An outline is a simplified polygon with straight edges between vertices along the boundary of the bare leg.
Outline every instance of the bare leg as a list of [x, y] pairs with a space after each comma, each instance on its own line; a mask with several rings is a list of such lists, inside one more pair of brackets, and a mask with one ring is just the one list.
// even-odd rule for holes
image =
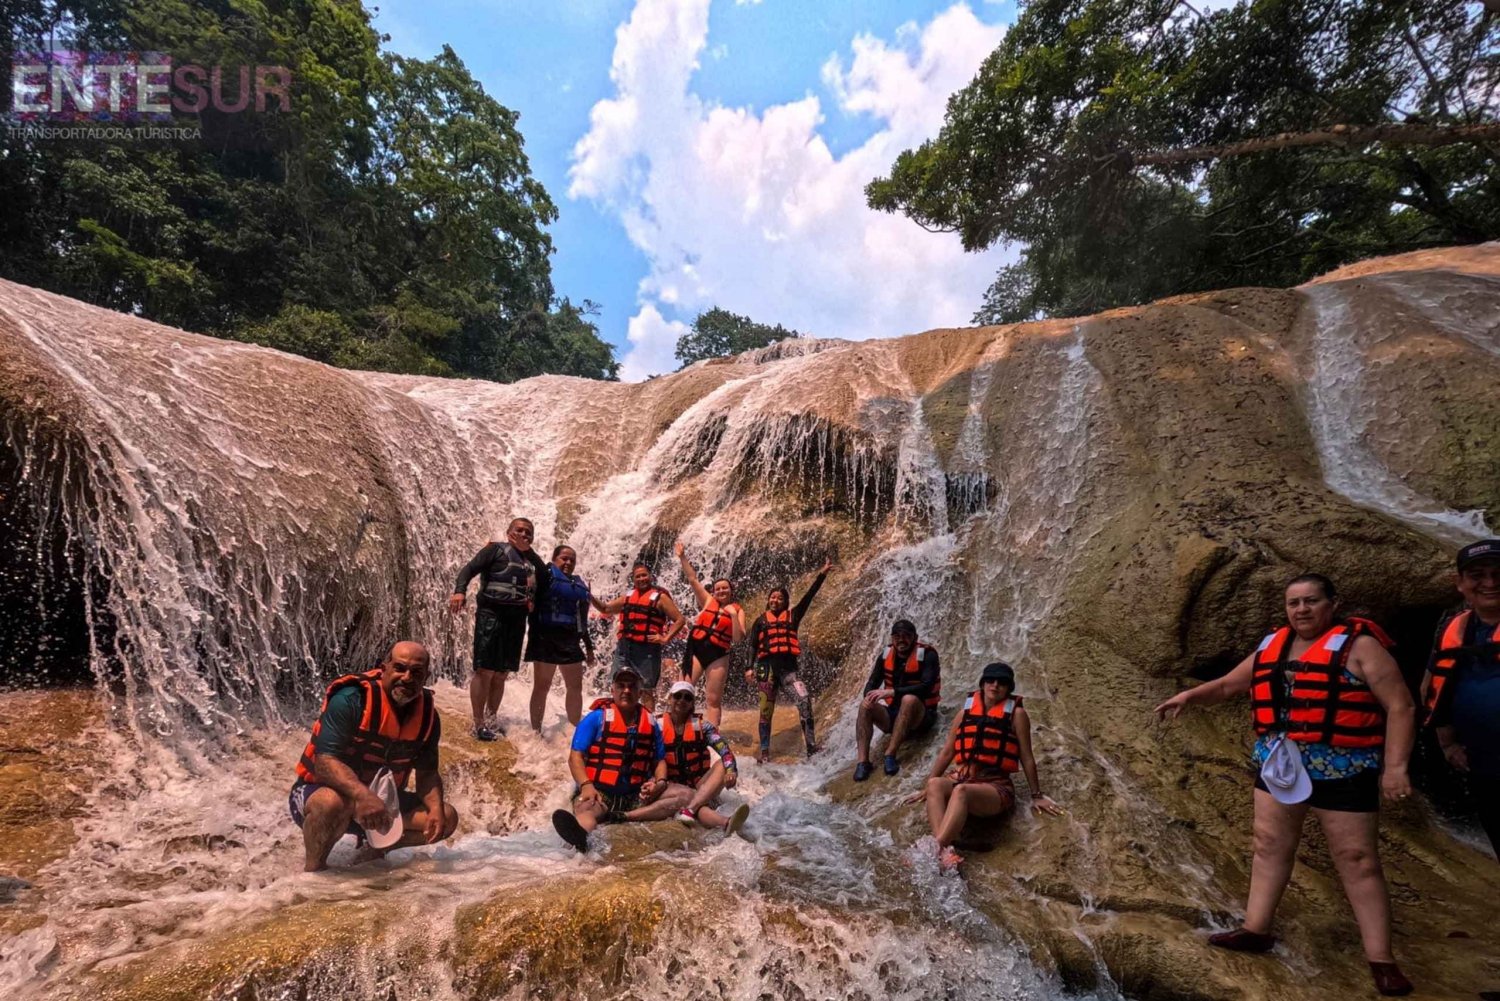
[[509, 672], [501, 671], [491, 672], [492, 676], [486, 702], [486, 718], [492, 718], [496, 716], [502, 701]]
[[582, 685], [583, 663], [561, 664], [560, 668], [565, 684], [565, 708], [569, 721], [576, 726], [580, 721], [582, 713]]
[[305, 851], [304, 871], [309, 872], [321, 871], [327, 868], [327, 860], [332, 848], [346, 831], [353, 816], [354, 806], [331, 788], [325, 787], [316, 790], [308, 796], [303, 806], [303, 822], [302, 829]]
[[624, 820], [631, 822], [646, 822], [667, 819], [678, 813], [687, 805], [693, 794], [693, 790], [686, 786], [675, 783], [668, 783], [661, 795], [652, 803], [643, 805], [624, 814]]
[[1315, 814], [1327, 838], [1331, 854], [1359, 928], [1366, 959], [1372, 962], [1394, 962], [1391, 946], [1391, 912], [1389, 896], [1378, 854], [1377, 841], [1378, 814], [1323, 810], [1314, 810]]
[[949, 847], [958, 839], [969, 816], [994, 816], [1003, 812], [1007, 805], [1003, 796], [992, 786], [986, 783], [959, 784], [953, 791], [936, 837], [940, 847]]
[[591, 832], [598, 826], [608, 811], [604, 804], [597, 800], [586, 802], [575, 800], [572, 809], [575, 817], [584, 831]]
[[722, 790], [726, 779], [726, 769], [721, 761], [716, 761], [699, 782], [686, 808], [696, 815], [698, 810], [704, 808], [707, 803], [714, 801]]
[[531, 728], [539, 733], [542, 727], [547, 697], [557, 666], [551, 663], [533, 662], [534, 681], [529, 704]]
[[907, 695], [902, 697], [895, 721], [885, 749], [885, 755], [894, 756], [909, 732], [917, 727], [921, 722], [925, 713], [925, 706], [915, 695]]
[[937, 836], [942, 827], [943, 819], [946, 813], [948, 801], [955, 788], [954, 780], [946, 776], [928, 777], [925, 787], [926, 800], [925, 805], [931, 831]]
[[472, 674], [469, 685], [469, 691], [475, 729], [483, 727], [485, 719], [485, 709], [488, 698], [490, 680], [496, 672], [476, 669]]
[[[726, 685], [730, 658], [727, 656], [717, 659], [706, 668], [705, 696], [705, 710], [704, 715], [707, 721], [719, 727], [722, 719], [722, 700]], [[698, 678], [695, 670], [694, 682], [697, 683]]]
[[1254, 793], [1254, 823], [1252, 871], [1244, 925], [1246, 930], [1260, 934], [1270, 934], [1273, 916], [1290, 878], [1303, 823], [1309, 808], [1306, 803], [1289, 805], [1279, 803], [1267, 792], [1257, 789]]
[[856, 722], [857, 762], [868, 763], [873, 732], [872, 727], [877, 727], [883, 732], [890, 732], [892, 724], [886, 707], [878, 703], [868, 706], [862, 701], [858, 710]]

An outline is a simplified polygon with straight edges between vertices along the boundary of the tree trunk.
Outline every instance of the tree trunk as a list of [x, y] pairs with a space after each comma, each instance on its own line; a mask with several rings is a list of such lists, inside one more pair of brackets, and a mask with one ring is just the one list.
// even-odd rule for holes
[[1182, 164], [1292, 148], [1327, 145], [1361, 145], [1376, 143], [1433, 147], [1459, 143], [1500, 140], [1500, 123], [1448, 126], [1405, 123], [1385, 123], [1365, 126], [1335, 125], [1304, 132], [1286, 133], [1218, 146], [1206, 146], [1156, 152], [1124, 153], [1131, 165], [1140, 166]]

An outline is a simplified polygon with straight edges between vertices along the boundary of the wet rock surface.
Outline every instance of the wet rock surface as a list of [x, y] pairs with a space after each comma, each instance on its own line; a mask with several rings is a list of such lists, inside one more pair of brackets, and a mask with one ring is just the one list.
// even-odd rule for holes
[[[466, 695], [444, 686], [444, 770], [464, 817], [458, 846], [326, 884], [336, 901], [263, 874], [291, 869], [301, 846], [282, 820], [165, 825], [145, 854], [81, 843], [77, 827], [102, 787], [150, 794], [79, 751], [111, 717], [96, 693], [7, 693], [0, 717], [0, 873], [36, 884], [0, 892], [0, 935], [42, 970], [67, 970], [86, 992], [112, 997], [421, 997], [596, 996], [809, 997], [1049, 997], [1117, 986], [1130, 998], [1245, 1001], [1373, 996], [1352, 918], [1315, 822], [1310, 821], [1269, 957], [1210, 950], [1206, 935], [1238, 921], [1250, 871], [1249, 709], [1229, 704], [1159, 725], [1149, 709], [1176, 690], [1232, 667], [1277, 623], [1284, 581], [1309, 568], [1334, 575], [1353, 609], [1402, 626], [1416, 648], [1397, 655], [1420, 671], [1424, 632], [1451, 600], [1451, 552], [1479, 509], [1500, 509], [1500, 249], [1481, 246], [1363, 263], [1298, 290], [1233, 289], [1084, 318], [747, 356], [631, 387], [549, 377], [507, 387], [352, 373], [168, 330], [0, 282], [0, 418], [109, 446], [91, 456], [105, 496], [145, 483], [130, 454], [176, 477], [117, 532], [153, 525], [163, 558], [138, 583], [148, 599], [211, 556], [212, 579], [195, 579], [229, 627], [149, 649], [158, 664], [209, 663], [204, 685], [189, 670], [117, 680], [131, 707], [173, 698], [167, 721], [219, 716], [232, 695], [250, 733], [233, 753], [267, 762], [235, 773], [280, 811], [316, 685], [335, 667], [366, 666], [397, 631], [429, 640], [446, 678], [465, 679], [468, 626], [441, 609], [453, 572], [514, 510], [535, 514], [542, 538], [572, 541], [597, 592], [615, 594], [631, 561], [644, 554], [690, 611], [669, 547], [680, 536], [705, 574], [732, 573], [752, 617], [776, 583], [800, 595], [825, 554], [838, 562], [803, 631], [824, 754], [807, 765], [790, 705], [777, 713], [771, 768], [746, 767], [753, 845], [678, 828], [608, 832], [602, 849], [581, 860], [557, 847], [544, 818], [566, 800], [564, 727], [484, 746], [468, 737]], [[899, 801], [919, 788], [943, 731], [908, 742], [899, 776], [852, 784], [852, 705], [893, 617], [909, 614], [944, 656], [944, 728], [987, 659], [1013, 659], [1033, 722], [1042, 781], [1068, 816], [1033, 817], [1024, 784], [1011, 822], [977, 830], [960, 879], [906, 849], [927, 832], [923, 809]], [[1380, 845], [1394, 902], [1397, 957], [1423, 997], [1460, 999], [1500, 984], [1500, 865], [1461, 840], [1425, 803], [1384, 813]], [[116, 873], [88, 921], [45, 911], [69, 887], [68, 860]], [[753, 759], [756, 721], [738, 661], [731, 671], [726, 736]], [[55, 363], [61, 353], [88, 370], [85, 346], [117, 382], [114, 408], [101, 406]], [[233, 671], [230, 652], [293, 649], [314, 633], [313, 656], [263, 673]], [[232, 929], [191, 916], [255, 887], [272, 895]], [[135, 643], [180, 634], [114, 594]], [[174, 416], [167, 442], [144, 435], [151, 407]], [[524, 684], [506, 694], [507, 724], [524, 728]], [[250, 390], [291, 386], [274, 408]], [[585, 672], [589, 694], [603, 687], [603, 666]], [[248, 876], [225, 860], [254, 856]]]

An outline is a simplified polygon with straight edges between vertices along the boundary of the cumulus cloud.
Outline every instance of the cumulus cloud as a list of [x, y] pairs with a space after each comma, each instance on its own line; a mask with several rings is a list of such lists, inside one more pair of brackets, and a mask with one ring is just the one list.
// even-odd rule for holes
[[677, 366], [675, 347], [678, 339], [690, 331], [687, 324], [665, 319], [654, 305], [647, 302], [629, 322], [627, 332], [628, 349], [622, 361], [620, 373], [621, 379], [628, 382], [640, 381], [651, 375], [674, 370]]
[[671, 349], [659, 350], [667, 331], [686, 327], [661, 315], [663, 307], [684, 317], [713, 305], [818, 335], [857, 338], [894, 335], [967, 322], [1001, 262], [998, 253], [964, 255], [955, 236], [925, 232], [903, 217], [873, 212], [865, 206], [863, 187], [872, 178], [887, 172], [897, 153], [937, 133], [948, 95], [966, 84], [1002, 37], [1003, 27], [985, 24], [960, 3], [923, 25], [907, 24], [889, 40], [861, 34], [820, 69], [835, 113], [869, 117], [876, 131], [858, 147], [836, 157], [820, 133], [826, 114], [821, 98], [812, 94], [761, 110], [719, 106], [692, 92], [691, 81], [707, 46], [709, 0], [638, 0], [629, 20], [618, 29], [611, 73], [615, 93], [592, 108], [589, 131], [574, 148], [569, 195], [593, 200], [616, 215], [649, 264], [621, 373], [631, 379], [676, 367]]

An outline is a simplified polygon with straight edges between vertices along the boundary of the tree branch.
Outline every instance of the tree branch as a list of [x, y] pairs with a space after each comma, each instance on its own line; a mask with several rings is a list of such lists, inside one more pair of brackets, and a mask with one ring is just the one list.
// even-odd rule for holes
[[1449, 126], [1409, 123], [1385, 123], [1368, 126], [1336, 125], [1304, 132], [1286, 133], [1217, 146], [1206, 146], [1164, 151], [1133, 153], [1122, 151], [1120, 155], [1132, 166], [1153, 166], [1190, 163], [1292, 148], [1331, 145], [1362, 145], [1372, 143], [1434, 147], [1462, 143], [1475, 143], [1500, 139], [1500, 123]]

